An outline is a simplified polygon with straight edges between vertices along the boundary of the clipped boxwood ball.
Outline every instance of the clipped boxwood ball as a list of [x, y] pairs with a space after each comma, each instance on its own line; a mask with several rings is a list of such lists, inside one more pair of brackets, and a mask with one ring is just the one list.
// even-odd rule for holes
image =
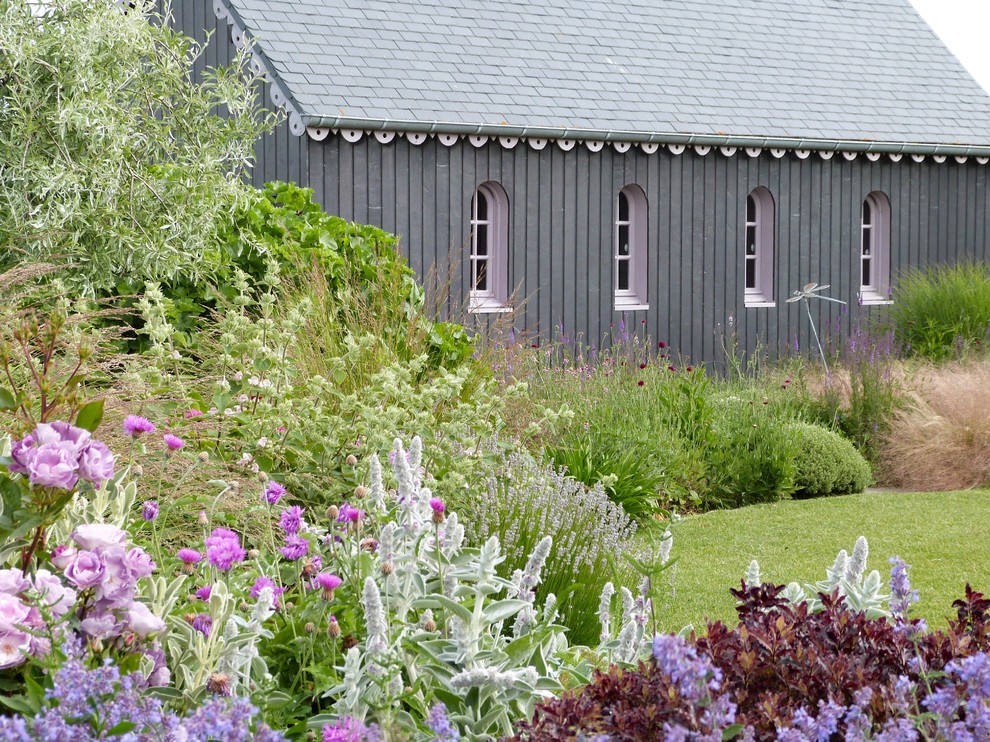
[[871, 469], [867, 462], [850, 441], [839, 434], [817, 425], [801, 423], [792, 423], [787, 426], [788, 434], [793, 436], [798, 445], [794, 498], [805, 498], [862, 492], [871, 482]]

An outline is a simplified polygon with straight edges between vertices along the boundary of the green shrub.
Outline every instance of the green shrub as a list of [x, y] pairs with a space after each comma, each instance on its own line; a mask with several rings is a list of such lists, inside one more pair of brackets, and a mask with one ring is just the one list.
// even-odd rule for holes
[[797, 441], [795, 486], [794, 497], [813, 497], [857, 493], [863, 491], [871, 480], [870, 466], [849, 440], [830, 430], [816, 425], [803, 423], [793, 423], [785, 427], [785, 435]]
[[889, 309], [898, 341], [903, 345], [905, 352], [935, 361], [940, 361], [959, 356], [964, 351], [981, 347], [985, 342], [990, 319], [990, 265], [979, 261], [967, 261], [954, 265], [942, 265], [929, 267], [923, 270], [909, 269], [898, 278], [895, 293], [895, 300]]

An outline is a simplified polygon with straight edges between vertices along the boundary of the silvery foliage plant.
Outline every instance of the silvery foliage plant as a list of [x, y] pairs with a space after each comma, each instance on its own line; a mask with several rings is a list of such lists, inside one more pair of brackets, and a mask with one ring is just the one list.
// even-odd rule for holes
[[657, 631], [652, 593], [654, 585], [662, 574], [673, 566], [670, 556], [673, 543], [673, 535], [668, 527], [660, 537], [657, 548], [651, 559], [633, 558], [629, 559], [643, 576], [636, 595], [626, 587], [620, 587], [621, 613], [617, 622], [613, 619], [612, 606], [615, 590], [612, 582], [606, 583], [601, 593], [598, 614], [601, 625], [600, 645], [597, 649], [598, 654], [609, 662], [632, 667], [652, 653], [652, 640]]
[[271, 587], [263, 587], [249, 615], [241, 616], [235, 613], [236, 599], [223, 580], [216, 581], [211, 590], [206, 610], [215, 629], [204, 634], [172, 610], [181, 592], [185, 577], [181, 575], [168, 584], [162, 576], [149, 582], [150, 601], [153, 609], [168, 613], [169, 630], [166, 641], [173, 668], [173, 676], [175, 688], [193, 700], [204, 696], [209, 686], [221, 677], [224, 695], [249, 695], [252, 682], [260, 684], [268, 679], [268, 669], [258, 650], [259, 641], [274, 636], [263, 624], [275, 613], [275, 598]]
[[396, 724], [410, 730], [416, 723], [398, 705], [399, 697], [409, 707], [424, 711], [439, 700], [445, 704], [450, 720], [472, 739], [513, 734], [511, 719], [529, 718], [537, 701], [563, 689], [559, 677], [562, 668], [579, 664], [568, 656], [562, 627], [556, 624], [556, 599], [547, 595], [541, 608], [537, 606], [536, 592], [551, 539], [541, 541], [524, 568], [508, 580], [497, 575], [497, 567], [504, 559], [498, 537], [491, 537], [479, 548], [464, 547], [464, 530], [455, 513], [444, 514], [442, 505], [423, 484], [422, 444], [417, 436], [407, 452], [397, 439], [390, 457], [397, 486], [393, 493], [386, 492], [378, 458], [371, 459], [369, 508], [384, 524], [377, 533], [376, 576], [365, 577], [361, 601], [367, 633], [363, 643], [349, 650], [344, 660], [342, 681], [325, 695], [335, 699], [335, 714], [312, 718], [311, 727], [345, 717], [374, 720], [386, 727]]
[[866, 537], [861, 535], [856, 541], [851, 555], [844, 549], [839, 551], [833, 563], [826, 571], [826, 579], [803, 587], [796, 582], [789, 583], [782, 595], [793, 603], [806, 602], [812, 612], [821, 609], [821, 600], [817, 597], [820, 592], [827, 595], [837, 590], [839, 595], [843, 596], [847, 605], [854, 610], [865, 612], [869, 618], [889, 617], [891, 612], [884, 606], [890, 596], [885, 592], [885, 585], [878, 570], [866, 571], [869, 549]]

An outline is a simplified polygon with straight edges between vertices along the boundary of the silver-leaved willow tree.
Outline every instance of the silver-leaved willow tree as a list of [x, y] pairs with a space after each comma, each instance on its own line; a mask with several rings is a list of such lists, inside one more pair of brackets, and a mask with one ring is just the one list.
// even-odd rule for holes
[[110, 291], [122, 275], [136, 281], [194, 279], [211, 270], [218, 226], [250, 192], [242, 177], [252, 158], [254, 142], [272, 125], [271, 115], [260, 108], [257, 93], [261, 81], [242, 56], [231, 68], [194, 75], [194, 61], [203, 50], [156, 18], [148, 0], [122, 4], [109, 0], [6, 0], [0, 3], [0, 271], [24, 260], [55, 262], [68, 268], [63, 275], [75, 293], [90, 294]]

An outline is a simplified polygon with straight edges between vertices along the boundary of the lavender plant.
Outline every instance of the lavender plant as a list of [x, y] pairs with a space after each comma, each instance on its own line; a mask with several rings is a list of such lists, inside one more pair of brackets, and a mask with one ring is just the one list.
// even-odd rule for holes
[[146, 682], [140, 674], [122, 674], [117, 666], [110, 664], [87, 668], [80, 646], [69, 642], [65, 646], [67, 656], [52, 676], [52, 687], [37, 700], [39, 708], [28, 714], [12, 717], [0, 716], [0, 738], [14, 742], [29, 742], [36, 739], [93, 741], [111, 738], [141, 742], [164, 739], [180, 739], [192, 742], [209, 742], [216, 740], [235, 742], [277, 742], [286, 738], [257, 721], [258, 710], [244, 699], [215, 698], [181, 716], [166, 709], [160, 700], [145, 692]]
[[468, 520], [472, 528], [472, 537], [478, 544], [496, 535], [506, 555], [498, 573], [505, 578], [523, 568], [528, 557], [547, 535], [553, 541], [542, 570], [543, 589], [557, 596], [560, 603], [563, 623], [568, 627], [572, 643], [594, 645], [598, 637], [597, 600], [607, 582], [634, 585], [634, 578], [624, 570], [619, 555], [634, 552], [637, 525], [618, 504], [612, 502], [601, 485], [591, 489], [554, 468], [539, 465], [525, 453], [514, 452], [507, 455], [487, 481], [487, 487], [472, 504]]

